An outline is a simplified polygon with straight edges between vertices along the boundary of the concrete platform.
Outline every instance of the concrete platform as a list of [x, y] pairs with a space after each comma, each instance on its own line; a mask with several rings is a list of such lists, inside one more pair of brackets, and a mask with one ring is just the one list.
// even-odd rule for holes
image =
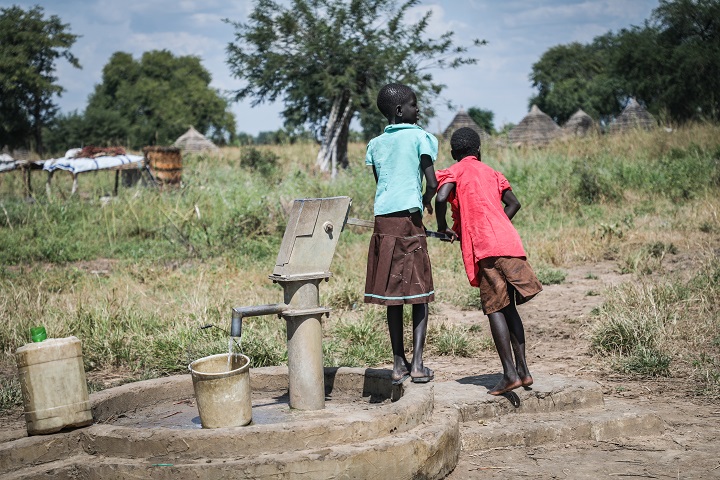
[[286, 403], [287, 368], [273, 367], [252, 370], [253, 416], [263, 417], [250, 426], [208, 430], [199, 428], [190, 375], [185, 375], [125, 385], [92, 395], [94, 425], [73, 431], [44, 436], [18, 438], [0, 444], [0, 477], [11, 479], [37, 478], [51, 474], [56, 479], [168, 478], [259, 478], [288, 479], [444, 478], [456, 466], [461, 450], [472, 451], [510, 445], [529, 445], [580, 438], [606, 438], [661, 433], [663, 422], [651, 412], [632, 411], [617, 402], [605, 404], [599, 384], [556, 376], [538, 375], [531, 390], [520, 389], [501, 398], [486, 393], [498, 379], [492, 375], [470, 377], [457, 381], [391, 386], [388, 370], [343, 368], [325, 369], [326, 409], [312, 412], [291, 411]]

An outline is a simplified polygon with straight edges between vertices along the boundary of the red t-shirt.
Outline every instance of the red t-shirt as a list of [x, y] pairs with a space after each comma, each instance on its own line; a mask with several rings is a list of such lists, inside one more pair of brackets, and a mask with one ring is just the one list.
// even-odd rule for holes
[[496, 171], [480, 161], [474, 156], [468, 156], [447, 169], [436, 171], [439, 187], [448, 182], [455, 183], [455, 189], [448, 198], [454, 222], [452, 229], [460, 236], [463, 260], [468, 278], [472, 286], [478, 286], [478, 261], [484, 258], [504, 256], [516, 257], [525, 259], [526, 255], [519, 234], [505, 213], [501, 198], [504, 191], [512, 188], [502, 173]]

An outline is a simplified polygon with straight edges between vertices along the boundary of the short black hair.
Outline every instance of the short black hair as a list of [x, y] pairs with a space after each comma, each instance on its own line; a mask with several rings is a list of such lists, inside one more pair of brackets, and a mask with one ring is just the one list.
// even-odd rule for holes
[[450, 144], [451, 142], [451, 150], [455, 153], [464, 156], [477, 155], [481, 145], [481, 140], [480, 136], [476, 131], [469, 127], [463, 127], [458, 129], [452, 134]]
[[384, 85], [379, 91], [376, 104], [381, 113], [387, 118], [392, 118], [394, 114], [394, 110], [397, 105], [401, 105], [407, 101], [415, 92], [409, 87], [403, 84], [395, 83]]

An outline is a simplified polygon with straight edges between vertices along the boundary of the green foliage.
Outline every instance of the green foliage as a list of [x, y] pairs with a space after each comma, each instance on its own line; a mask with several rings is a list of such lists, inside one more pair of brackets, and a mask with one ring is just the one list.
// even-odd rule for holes
[[64, 90], [57, 82], [55, 72], [58, 59], [63, 58], [75, 68], [81, 68], [78, 60], [70, 51], [78, 36], [70, 33], [69, 24], [63, 24], [55, 14], [45, 19], [43, 7], [37, 5], [26, 11], [17, 6], [0, 9], [0, 83], [0, 145], [19, 146], [30, 146], [32, 141], [38, 153], [43, 151], [42, 127], [50, 124], [57, 112], [54, 96], [61, 94]]
[[662, 263], [667, 254], [677, 254], [677, 248], [673, 243], [667, 244], [663, 242], [653, 242], [633, 252], [625, 258], [625, 262], [621, 267], [621, 273], [637, 273], [645, 275], [649, 275], [653, 272], [662, 268]]
[[251, 358], [251, 367], [255, 368], [263, 366], [282, 365], [287, 363], [286, 330], [286, 322], [273, 317], [257, 317], [245, 323], [242, 341], [238, 350]]
[[657, 349], [638, 346], [630, 355], [621, 359], [617, 364], [617, 368], [624, 373], [646, 376], [670, 376], [670, 369], [671, 357], [665, 353]]
[[145, 52], [139, 61], [134, 60], [129, 53], [115, 52], [103, 69], [102, 81], [90, 96], [84, 115], [71, 114], [61, 119], [53, 128], [50, 136], [53, 140], [52, 148], [56, 151], [63, 151], [69, 147], [91, 144], [100, 145], [124, 145], [135, 150], [147, 145], [171, 145], [191, 124], [199, 131], [207, 135], [215, 142], [223, 145], [233, 141], [235, 133], [235, 122], [227, 101], [217, 90], [210, 87], [211, 75], [202, 65], [198, 56], [175, 56], [167, 50]]
[[704, 119], [716, 121], [720, 119], [720, 21], [720, 2], [716, 0], [663, 0], [653, 12], [650, 20], [643, 26], [619, 31], [614, 40], [613, 63], [613, 72], [623, 79], [623, 91], [646, 101], [650, 110], [656, 112], [665, 111], [674, 121], [686, 121], [692, 119]]
[[641, 303], [654, 292], [633, 291], [628, 287], [618, 287], [613, 290], [608, 297], [614, 299], [602, 305], [598, 313], [600, 320], [594, 329], [591, 339], [591, 345], [595, 352], [625, 356], [630, 356], [640, 349], [651, 351], [657, 350], [664, 332], [665, 318], [654, 316], [655, 310], [654, 306]]
[[[611, 355], [613, 368], [621, 372], [649, 376], [664, 376], [670, 374], [670, 366], [691, 368], [689, 375], [696, 383], [699, 393], [716, 396], [720, 390], [720, 371], [717, 364], [720, 326], [719, 306], [720, 284], [720, 265], [715, 261], [710, 261], [699, 266], [693, 277], [688, 280], [679, 276], [663, 281], [649, 279], [639, 283], [627, 283], [610, 289], [605, 303], [593, 313], [598, 317], [591, 336], [591, 346], [598, 355]], [[655, 243], [649, 245], [647, 250], [651, 256], [673, 247]]]
[[472, 107], [468, 109], [468, 114], [476, 124], [489, 134], [495, 134], [495, 129], [493, 121], [494, 117], [494, 113], [490, 110], [480, 108], [476, 107]]
[[556, 284], [560, 284], [564, 282], [568, 274], [563, 270], [546, 267], [540, 267], [535, 272], [537, 277], [541, 284], [546, 285]]
[[391, 357], [391, 351], [384, 321], [377, 317], [373, 310], [369, 310], [362, 318], [356, 321], [344, 321], [337, 323], [331, 335], [337, 342], [330, 357], [326, 358], [325, 363], [334, 366], [371, 366], [388, 361]]
[[473, 338], [465, 327], [455, 326], [448, 326], [443, 324], [436, 330], [431, 330], [427, 342], [439, 355], [444, 356], [472, 357], [478, 349]]
[[580, 159], [575, 161], [573, 168], [573, 177], [575, 181], [573, 187], [574, 196], [582, 203], [587, 204], [591, 204], [604, 201], [615, 201], [619, 199], [620, 195], [615, 184], [612, 182], [612, 173], [607, 170], [594, 159]]
[[357, 285], [346, 283], [335, 289], [329, 294], [325, 304], [334, 309], [351, 310], [362, 304], [363, 300], [362, 291]]
[[552, 47], [533, 65], [531, 79], [538, 92], [530, 101], [561, 124], [579, 108], [605, 123], [619, 113], [621, 104], [630, 96], [636, 97], [646, 104], [651, 113], [661, 114], [676, 122], [720, 119], [720, 2], [716, 0], [662, 0], [644, 25], [607, 33], [597, 37], [589, 44], [574, 43]]
[[427, 68], [452, 68], [475, 63], [475, 59], [462, 56], [467, 49], [454, 45], [452, 31], [437, 38], [427, 38], [431, 9], [416, 23], [406, 22], [406, 15], [409, 9], [418, 5], [419, 0], [410, 0], [401, 3], [371, 0], [293, 0], [290, 5], [270, 0], [257, 0], [246, 24], [225, 19], [235, 28], [235, 41], [228, 46], [228, 63], [234, 76], [246, 83], [234, 93], [236, 99], [252, 98], [254, 104], [283, 98], [285, 123], [291, 130], [307, 124], [323, 140], [326, 148], [334, 151], [340, 165], [347, 166], [347, 145], [350, 120], [358, 116], [367, 138], [381, 133], [386, 122], [374, 106], [378, 89], [385, 83], [401, 82], [414, 87], [427, 118], [432, 116], [431, 101], [444, 87], [433, 81]]
[[241, 155], [241, 165], [245, 165], [258, 172], [264, 177], [272, 177], [277, 172], [279, 156], [270, 151], [263, 151], [253, 148], [248, 148], [243, 151]]
[[568, 45], [559, 45], [551, 48], [542, 55], [539, 61], [533, 64], [531, 76], [532, 86], [538, 89], [538, 93], [529, 100], [530, 105], [535, 104], [558, 123], [565, 123], [580, 107], [593, 118], [607, 120], [610, 116], [619, 113], [620, 105], [616, 98], [617, 82], [609, 73], [607, 45], [605, 40], [601, 37], [591, 44], [585, 45], [576, 42]]

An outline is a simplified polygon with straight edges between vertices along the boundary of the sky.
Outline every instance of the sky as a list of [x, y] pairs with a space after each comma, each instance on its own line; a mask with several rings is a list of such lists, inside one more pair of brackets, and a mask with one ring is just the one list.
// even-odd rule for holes
[[[658, 0], [427, 0], [410, 10], [407, 17], [411, 21], [419, 19], [428, 9], [433, 10], [428, 33], [435, 37], [452, 30], [457, 44], [471, 46], [471, 40], [477, 38], [487, 40], [487, 46], [470, 48], [469, 53], [478, 59], [477, 64], [454, 69], [429, 71], [437, 81], [447, 86], [434, 102], [436, 116], [425, 121], [425, 127], [432, 132], [442, 132], [451, 121], [459, 108], [477, 107], [493, 111], [496, 128], [508, 123], [518, 123], [529, 111], [528, 100], [535, 93], [529, 79], [533, 64], [551, 47], [572, 42], [589, 43], [596, 36], [643, 23], [658, 5]], [[129, 52], [137, 60], [147, 50], [166, 49], [177, 55], [199, 56], [203, 65], [212, 75], [211, 86], [223, 92], [240, 89], [243, 83], [233, 78], [227, 65], [226, 47], [234, 38], [234, 28], [221, 20], [245, 21], [255, 2], [248, 0], [0, 0], [0, 7], [19, 6], [26, 9], [39, 4], [47, 15], [56, 15], [69, 26], [71, 32], [81, 36], [71, 49], [83, 68], [79, 71], [60, 58], [57, 64], [58, 83], [66, 90], [58, 101], [61, 113], [82, 112], [95, 85], [101, 81], [102, 69], [115, 51]], [[256, 135], [262, 131], [276, 130], [282, 127], [282, 103], [264, 104], [254, 107], [247, 101], [232, 103], [231, 109], [236, 118], [237, 131]], [[444, 107], [449, 100], [456, 109]]]

